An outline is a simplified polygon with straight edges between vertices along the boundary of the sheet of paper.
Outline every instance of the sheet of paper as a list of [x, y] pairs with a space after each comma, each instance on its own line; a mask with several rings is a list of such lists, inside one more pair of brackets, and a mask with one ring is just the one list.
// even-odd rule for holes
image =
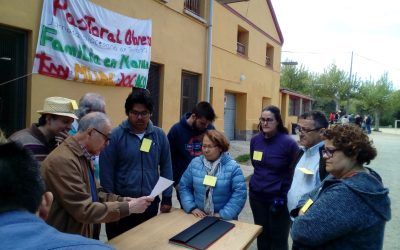
[[174, 183], [170, 180], [160, 176], [158, 181], [152, 191], [150, 195], [148, 196], [153, 197], [155, 197], [162, 193], [165, 190]]

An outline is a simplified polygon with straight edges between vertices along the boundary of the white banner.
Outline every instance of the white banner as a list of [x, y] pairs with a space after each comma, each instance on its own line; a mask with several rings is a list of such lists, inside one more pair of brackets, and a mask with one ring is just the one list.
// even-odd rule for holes
[[151, 58], [151, 20], [139, 20], [121, 15], [98, 6], [86, 0], [44, 0], [37, 46], [33, 69], [33, 73], [37, 73], [63, 79], [103, 85], [146, 88]]

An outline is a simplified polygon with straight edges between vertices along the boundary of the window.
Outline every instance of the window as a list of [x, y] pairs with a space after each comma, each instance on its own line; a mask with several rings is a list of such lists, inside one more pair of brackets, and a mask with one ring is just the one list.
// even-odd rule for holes
[[238, 28], [237, 39], [237, 53], [241, 55], [247, 56], [248, 54], [249, 33], [249, 32], [243, 28], [239, 26]]
[[161, 65], [153, 63], [151, 63], [149, 70], [147, 86], [147, 88], [149, 91], [154, 104], [153, 111], [151, 119], [154, 125], [159, 126], [159, 119], [160, 99], [160, 87]]
[[203, 0], [185, 0], [184, 3], [184, 7], [185, 11], [187, 11], [192, 14], [199, 17], [204, 17], [205, 9], [205, 1]]
[[274, 48], [272, 45], [268, 44], [267, 43], [266, 50], [266, 58], [265, 62], [266, 66], [272, 67], [273, 66], [273, 62]]
[[187, 112], [191, 112], [193, 108], [194, 108], [198, 101], [199, 83], [199, 75], [197, 74], [186, 72], [182, 72], [182, 76], [181, 95], [181, 115], [182, 115]]
[[300, 114], [300, 98], [295, 97], [291, 96], [289, 98], [289, 116], [299, 116]]

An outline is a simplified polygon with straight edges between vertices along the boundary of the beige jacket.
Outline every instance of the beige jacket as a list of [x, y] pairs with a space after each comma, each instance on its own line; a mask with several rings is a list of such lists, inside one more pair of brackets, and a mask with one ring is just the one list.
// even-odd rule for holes
[[54, 200], [47, 223], [63, 232], [77, 234], [92, 238], [94, 233], [92, 224], [112, 222], [129, 215], [129, 207], [128, 202], [122, 202], [122, 197], [112, 194], [107, 194], [102, 191], [101, 187], [97, 186], [98, 202], [92, 202], [88, 169], [92, 167], [90, 161], [86, 159], [80, 146], [73, 137], [69, 137], [49, 155], [42, 163], [42, 171], [48, 190], [52, 192], [54, 196]]

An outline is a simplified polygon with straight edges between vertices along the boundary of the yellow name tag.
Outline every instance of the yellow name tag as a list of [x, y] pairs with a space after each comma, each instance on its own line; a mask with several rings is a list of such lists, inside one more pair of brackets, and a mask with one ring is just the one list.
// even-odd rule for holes
[[313, 175], [314, 173], [310, 170], [306, 168], [302, 167], [300, 167], [299, 170], [305, 174], [308, 175]]
[[208, 186], [215, 187], [217, 179], [217, 177], [208, 175], [206, 175], [203, 181], [203, 184]]
[[258, 151], [254, 151], [253, 154], [253, 160], [261, 161], [262, 160], [263, 152]]
[[78, 106], [75, 100], [71, 100], [71, 103], [73, 110], [77, 110], [78, 108]]
[[140, 151], [147, 152], [147, 154], [150, 150], [152, 142], [152, 140], [145, 138], [144, 138], [141, 145], [140, 150]]
[[312, 199], [308, 199], [307, 201], [300, 210], [302, 213], [305, 213], [313, 203], [313, 200]]

